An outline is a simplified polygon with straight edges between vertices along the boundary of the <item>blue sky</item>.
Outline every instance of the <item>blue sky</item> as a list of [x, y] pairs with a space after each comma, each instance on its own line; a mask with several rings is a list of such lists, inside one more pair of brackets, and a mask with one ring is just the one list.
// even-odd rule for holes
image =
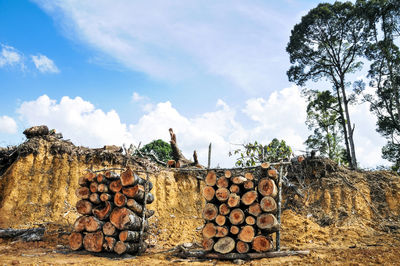
[[[299, 153], [304, 147], [302, 143], [309, 133], [304, 125], [305, 103], [301, 97], [299, 88], [288, 82], [286, 72], [289, 67], [289, 60], [285, 50], [292, 28], [308, 10], [316, 6], [320, 1], [277, 0], [273, 1], [105, 1], [57, 1], [44, 0], [26, 1], [20, 0], [12, 1], [0, 0], [0, 146], [20, 143], [23, 139], [22, 129], [37, 124], [45, 124], [63, 133], [64, 137], [79, 145], [95, 147], [111, 144], [146, 143], [158, 137], [168, 141], [168, 128], [173, 127], [177, 133], [180, 146], [188, 158], [194, 149], [198, 150], [200, 161], [205, 162], [208, 143], [214, 143], [213, 164], [228, 166], [234, 162], [227, 155], [229, 150], [236, 148], [234, 144], [257, 140], [267, 143], [274, 137], [286, 139]], [[357, 151], [363, 166], [373, 166], [384, 162], [380, 157], [380, 148], [385, 142], [376, 132], [372, 115], [365, 116], [367, 106], [353, 107], [354, 120], [360, 124], [356, 142], [360, 143]]]

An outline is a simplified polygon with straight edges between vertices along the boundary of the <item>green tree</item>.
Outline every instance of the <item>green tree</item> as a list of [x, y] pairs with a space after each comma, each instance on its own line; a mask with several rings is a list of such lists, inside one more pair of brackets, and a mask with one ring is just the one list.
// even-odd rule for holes
[[375, 89], [374, 94], [364, 92], [365, 85], [361, 82], [357, 84], [358, 92], [362, 92], [365, 101], [370, 102], [370, 110], [377, 116], [377, 131], [389, 141], [382, 149], [383, 157], [384, 158], [394, 163], [394, 170], [400, 169], [400, 75], [400, 50], [397, 44], [400, 33], [400, 1], [396, 0], [381, 0], [359, 1], [356, 3], [360, 11], [361, 17], [365, 19], [368, 23], [368, 27], [371, 37], [368, 41], [365, 53], [366, 58], [371, 62], [370, 68], [368, 73], [369, 85]]
[[292, 65], [287, 73], [289, 80], [296, 83], [297, 85], [304, 86], [307, 81], [318, 81], [322, 79], [326, 79], [330, 82], [338, 100], [338, 105], [341, 124], [343, 132], [348, 159], [352, 168], [357, 168], [357, 162], [353, 137], [354, 127], [351, 123], [348, 104], [352, 101], [345, 89], [349, 87], [348, 74], [353, 73], [362, 67], [362, 62], [359, 60], [364, 50], [365, 39], [368, 37], [365, 30], [365, 21], [359, 17], [358, 11], [351, 2], [336, 2], [333, 4], [324, 3], [309, 11], [307, 15], [303, 16], [300, 23], [294, 26], [286, 49], [290, 56], [290, 61]]
[[307, 115], [306, 124], [311, 131], [314, 133], [308, 137], [305, 143], [308, 148], [318, 150], [320, 154], [329, 158], [337, 162], [347, 162], [345, 154], [346, 152], [344, 148], [340, 145], [343, 138], [340, 128], [340, 118], [338, 106], [338, 101], [336, 97], [332, 95], [330, 91], [307, 90], [303, 90], [303, 94], [306, 98], [308, 103], [307, 108]]
[[147, 154], [152, 153], [157, 156], [157, 157], [160, 161], [167, 162], [168, 160], [172, 160], [172, 150], [170, 144], [160, 139], [156, 140], [154, 140], [151, 142], [143, 146], [140, 150], [141, 153]]
[[254, 166], [263, 162], [278, 162], [282, 160], [289, 159], [292, 153], [292, 150], [290, 146], [288, 146], [284, 140], [279, 141], [279, 140], [275, 138], [267, 145], [263, 145], [255, 141], [254, 143], [242, 144], [243, 148], [237, 149], [233, 151], [233, 155], [230, 151], [229, 156], [235, 155], [239, 155], [235, 164], [237, 166]]

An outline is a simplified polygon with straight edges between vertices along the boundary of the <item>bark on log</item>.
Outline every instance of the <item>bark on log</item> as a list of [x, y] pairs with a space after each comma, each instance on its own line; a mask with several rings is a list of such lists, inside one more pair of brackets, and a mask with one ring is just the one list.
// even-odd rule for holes
[[103, 206], [101, 206], [101, 205], [93, 209], [93, 212], [94, 216], [100, 220], [104, 220], [108, 218], [109, 217], [112, 210], [112, 206], [110, 202], [109, 201], [105, 201]]
[[230, 208], [234, 208], [239, 206], [240, 204], [240, 196], [239, 196], [235, 193], [231, 193], [228, 198], [228, 199], [227, 203]]
[[110, 194], [106, 193], [102, 193], [100, 196], [100, 199], [102, 202], [109, 201], [113, 198], [112, 197]]
[[253, 259], [272, 258], [290, 256], [302, 256], [310, 254], [310, 250], [288, 251], [274, 251], [259, 253], [249, 253], [243, 254], [233, 253], [225, 254], [211, 253], [207, 251], [201, 250], [182, 250], [177, 255], [182, 258], [190, 258], [195, 257], [201, 259], [207, 259], [230, 260], [234, 260], [238, 259], [249, 260]]
[[212, 201], [213, 197], [214, 199], [215, 192], [214, 188], [210, 186], [205, 186], [203, 189], [203, 194], [204, 198], [208, 201]]
[[83, 241], [84, 248], [88, 251], [93, 252], [101, 252], [103, 247], [104, 240], [104, 236], [102, 232], [100, 231], [93, 233], [88, 233], [84, 236]]
[[90, 191], [89, 188], [85, 187], [78, 187], [75, 191], [75, 195], [80, 199], [88, 199], [90, 195]]
[[[126, 208], [114, 208], [110, 216], [110, 221], [117, 229], [122, 230], [130, 230], [137, 231], [141, 229], [142, 221], [142, 219], [136, 214], [130, 210]], [[148, 226], [146, 223], [145, 227], [147, 230]]]
[[238, 242], [237, 240], [236, 246], [236, 250], [237, 252], [242, 254], [247, 253], [249, 252], [250, 248], [249, 244], [248, 244], [244, 242], [239, 240]]
[[254, 180], [254, 175], [252, 173], [248, 172], [246, 174], [245, 172], [245, 177], [246, 179], [252, 181], [250, 180]]
[[115, 180], [120, 179], [120, 176], [116, 173], [112, 171], [106, 171], [105, 174], [104, 174], [107, 179], [111, 180]]
[[216, 252], [224, 254], [231, 252], [235, 247], [235, 241], [230, 237], [222, 237], [224, 238], [220, 238], [214, 245], [214, 247], [213, 247]]
[[81, 232], [85, 230], [86, 226], [86, 219], [89, 217], [87, 216], [82, 216], [78, 217], [74, 223], [74, 226], [73, 227], [75, 232]]
[[93, 206], [91, 202], [86, 200], [79, 200], [76, 204], [76, 208], [78, 213], [85, 215], [88, 215], [92, 213], [92, 208]]
[[113, 181], [109, 184], [109, 188], [112, 192], [117, 193], [117, 192], [121, 191], [122, 187], [122, 184], [120, 179]]
[[217, 187], [220, 188], [228, 188], [229, 182], [228, 184], [228, 180], [225, 176], [221, 176], [216, 182]]
[[209, 171], [206, 176], [205, 181], [206, 185], [210, 186], [214, 186], [216, 184], [217, 178], [216, 173], [213, 171]]
[[79, 185], [83, 187], [88, 186], [88, 182], [85, 176], [81, 176], [80, 178], [79, 176], [78, 183]]
[[232, 174], [230, 170], [225, 170], [224, 175], [225, 177], [229, 179], [230, 177], [231, 179]]
[[261, 209], [265, 212], [275, 212], [277, 210], [277, 206], [276, 202], [273, 198], [269, 196], [264, 196], [260, 202]]
[[252, 190], [247, 192], [242, 196], [241, 201], [242, 203], [246, 205], [250, 205], [253, 204], [256, 199], [257, 199], [258, 195], [256, 191], [254, 190]]
[[88, 216], [86, 220], [85, 227], [86, 231], [91, 232], [95, 232], [101, 230], [103, 225], [105, 223], [92, 216]]
[[98, 185], [98, 183], [94, 181], [90, 183], [89, 189], [92, 193], [96, 193], [98, 190], [97, 191]]
[[262, 235], [260, 235], [255, 237], [252, 243], [252, 249], [256, 251], [257, 252], [265, 252], [270, 250], [271, 248], [272, 250], [272, 244], [270, 240], [266, 237]]
[[217, 225], [222, 226], [226, 223], [226, 216], [221, 215], [217, 215], [217, 218], [216, 216], [215, 221]]
[[234, 209], [230, 212], [229, 219], [232, 225], [238, 225], [244, 222], [245, 217], [244, 213], [241, 209], [237, 208], [235, 209]]
[[35, 137], [44, 136], [49, 135], [50, 132], [47, 126], [45, 125], [41, 125], [39, 126], [34, 126], [30, 128], [24, 130], [23, 133], [26, 137], [28, 139]]
[[251, 243], [253, 240], [255, 235], [255, 231], [253, 226], [249, 225], [245, 225], [247, 226], [242, 227], [238, 236], [238, 239], [244, 242]]
[[279, 224], [276, 218], [273, 214], [267, 214], [263, 213], [257, 217], [257, 223], [258, 228], [271, 232], [273, 232], [279, 230]]
[[116, 236], [117, 234], [117, 230], [115, 226], [110, 222], [106, 222], [103, 226], [102, 230], [103, 230], [104, 235], [109, 236]]
[[209, 221], [214, 220], [218, 214], [218, 210], [216, 206], [215, 205], [211, 203], [207, 203], [204, 208], [203, 213], [204, 220], [205, 219]]
[[[144, 199], [145, 191], [143, 185], [139, 185], [139, 184], [132, 187], [123, 188], [122, 192], [128, 197], [132, 198], [139, 202], [143, 203]], [[146, 203], [149, 204], [153, 202], [154, 200], [154, 196], [152, 193], [148, 193]]]
[[256, 223], [256, 219], [252, 216], [247, 216], [245, 220], [246, 224], [249, 225], [255, 225]]
[[[138, 252], [140, 248], [140, 244], [138, 243], [131, 243], [119, 241], [117, 241], [116, 245], [115, 243], [114, 251], [118, 254], [120, 255], [126, 253], [130, 254]], [[146, 248], [144, 247], [141, 249], [143, 250]]]
[[272, 179], [266, 178], [264, 178], [260, 180], [258, 186], [258, 190], [262, 196], [267, 196], [276, 197], [278, 191], [274, 181]]
[[[126, 204], [127, 208], [128, 208], [137, 214], [141, 216], [142, 216], [143, 208], [144, 207], [133, 199], [128, 199]], [[154, 215], [154, 210], [148, 210], [147, 208], [146, 213], [146, 218], [148, 218]]]
[[98, 187], [98, 192], [101, 193], [106, 193], [108, 192], [108, 188], [107, 184], [101, 183], [103, 184], [99, 184]]
[[123, 194], [119, 192], [117, 192], [114, 196], [114, 204], [118, 207], [122, 207], [126, 205], [127, 201], [127, 197]]
[[239, 185], [243, 184], [247, 179], [245, 177], [241, 176], [236, 176], [232, 178], [231, 179], [231, 180], [234, 184]]
[[215, 237], [219, 237], [219, 238], [227, 236], [229, 232], [228, 228], [225, 226], [217, 226], [216, 229], [217, 231]]
[[234, 184], [233, 183], [230, 187], [230, 189], [229, 189], [231, 193], [234, 193], [239, 194], [240, 192], [240, 187], [238, 185]]
[[138, 231], [134, 231], [124, 230], [125, 231], [121, 231], [119, 235], [119, 240], [122, 242], [136, 242], [138, 241], [140, 237], [140, 233]]
[[244, 182], [243, 187], [247, 190], [253, 189], [254, 187], [254, 182], [250, 180], [248, 180]]
[[45, 227], [38, 227], [38, 228], [18, 229], [0, 229], [0, 238], [16, 238], [23, 241], [38, 241], [42, 240], [45, 231]]
[[214, 237], [215, 237], [216, 233], [217, 233], [216, 228], [216, 226], [212, 223], [206, 223], [202, 230], [202, 234], [204, 238], [210, 239]]
[[225, 203], [224, 203], [220, 205], [219, 208], [219, 213], [222, 215], [228, 215], [230, 213], [230, 209], [228, 205]]
[[235, 235], [239, 233], [240, 229], [238, 226], [232, 225], [230, 228], [230, 233]]
[[[182, 165], [191, 164], [193, 164], [194, 163], [184, 157], [181, 151], [178, 147], [175, 133], [174, 133], [172, 128], [170, 128], [169, 131], [171, 139], [170, 142], [171, 147], [172, 151], [172, 155], [173, 159], [177, 162], [182, 162]], [[175, 166], [178, 168], [179, 168], [177, 165]]]
[[215, 195], [217, 199], [221, 202], [226, 202], [228, 199], [230, 193], [228, 189], [226, 188], [221, 188], [217, 189], [215, 193], [217, 195]]
[[256, 202], [251, 205], [250, 205], [248, 209], [248, 213], [256, 217], [262, 213], [262, 211], [261, 207], [259, 203]]
[[115, 245], [117, 241], [114, 237], [109, 236], [105, 236], [104, 238], [104, 242], [103, 246], [104, 250], [109, 251], [107, 252], [112, 252], [114, 249]]
[[101, 201], [98, 193], [94, 193], [90, 194], [89, 198], [90, 202], [95, 203], [93, 204], [97, 204], [101, 203]]
[[213, 239], [209, 238], [204, 238], [202, 242], [202, 246], [205, 251], [211, 251], [213, 249], [214, 243]]
[[75, 251], [81, 249], [83, 245], [83, 235], [80, 233], [76, 232], [72, 232], [69, 236], [69, 245], [71, 249]]

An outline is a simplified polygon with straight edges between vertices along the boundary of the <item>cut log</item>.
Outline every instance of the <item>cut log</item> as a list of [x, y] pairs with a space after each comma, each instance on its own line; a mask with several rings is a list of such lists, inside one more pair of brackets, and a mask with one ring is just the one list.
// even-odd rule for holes
[[222, 215], [228, 215], [230, 211], [230, 210], [229, 206], [225, 203], [224, 203], [220, 205], [219, 208], [219, 213]]
[[93, 209], [93, 212], [94, 216], [100, 220], [104, 220], [108, 218], [109, 217], [111, 212], [112, 212], [112, 206], [110, 202], [109, 201], [105, 201], [104, 204], [97, 207]]
[[114, 248], [117, 241], [114, 237], [109, 236], [105, 236], [104, 239], [103, 247], [106, 251], [110, 252], [114, 251]]
[[120, 179], [120, 176], [116, 173], [112, 171], [106, 171], [104, 174], [107, 179], [111, 180], [115, 180]]
[[89, 217], [87, 216], [81, 216], [77, 218], [75, 222], [73, 227], [75, 232], [83, 232], [81, 231], [85, 230], [86, 224], [86, 219]]
[[247, 190], [253, 189], [254, 187], [254, 182], [250, 180], [248, 180], [243, 183], [243, 187]]
[[251, 205], [250, 205], [248, 209], [248, 213], [256, 217], [262, 213], [262, 211], [261, 207], [259, 203], [256, 202]]
[[[130, 254], [138, 252], [141, 247], [139, 243], [131, 243], [119, 241], [117, 241], [116, 245], [115, 243], [114, 251], [118, 254], [120, 255], [126, 253]], [[144, 245], [143, 243], [142, 250], [146, 249], [145, 248]]]
[[230, 193], [228, 189], [226, 188], [220, 188], [216, 190], [215, 195], [216, 193], [216, 198], [221, 202], [226, 202], [228, 199]]
[[212, 223], [206, 223], [202, 230], [202, 234], [204, 238], [206, 238], [210, 239], [214, 237], [215, 237], [216, 233], [217, 233], [216, 228], [216, 226]]
[[139, 240], [140, 236], [140, 232], [136, 231], [123, 230], [125, 231], [121, 231], [119, 235], [119, 240], [123, 242], [137, 242]]
[[269, 196], [264, 196], [260, 202], [260, 205], [261, 209], [265, 212], [275, 212], [277, 210], [277, 206], [276, 202], [273, 198]]
[[[123, 188], [122, 192], [128, 197], [133, 198], [137, 201], [143, 203], [145, 192], [143, 185], [139, 185], [139, 184], [132, 187]], [[146, 200], [148, 204], [153, 202], [154, 201], [154, 197], [152, 193], [148, 193], [147, 196], [147, 200]]]
[[251, 243], [253, 240], [255, 235], [255, 231], [253, 226], [247, 225], [242, 227], [238, 236], [238, 239], [244, 242]]
[[226, 220], [226, 216], [221, 215], [217, 215], [217, 217], [215, 219], [216, 224], [220, 226], [223, 226], [225, 224]]
[[98, 187], [98, 183], [96, 182], [91, 182], [89, 188], [92, 193], [96, 193], [98, 190], [97, 191]]
[[215, 205], [211, 203], [207, 203], [204, 208], [203, 212], [203, 216], [205, 220], [211, 221], [215, 219], [218, 214], [218, 210], [216, 206]]
[[224, 175], [225, 177], [229, 179], [230, 177], [231, 179], [232, 174], [230, 170], [225, 170]]
[[214, 199], [215, 192], [214, 188], [210, 186], [205, 186], [203, 189], [203, 194], [204, 198], [208, 201], [212, 201], [213, 197]]
[[44, 231], [45, 233], [45, 228], [43, 227], [37, 227], [37, 228], [17, 229], [7, 228], [9, 229], [0, 229], [0, 238], [18, 238], [16, 239], [28, 242], [26, 241], [39, 241], [43, 239]]
[[239, 206], [240, 204], [240, 196], [239, 196], [235, 193], [231, 193], [228, 198], [228, 199], [227, 203], [230, 208], [234, 208]]
[[80, 233], [76, 232], [72, 232], [69, 236], [69, 245], [71, 249], [76, 251], [77, 250], [81, 249], [83, 244], [83, 235]]
[[105, 222], [103, 222], [92, 216], [88, 216], [86, 220], [86, 224], [85, 227], [86, 231], [91, 232], [95, 232], [101, 230], [104, 223]]
[[176, 162], [174, 161], [176, 160], [168, 160], [167, 162], [167, 166], [169, 167], [173, 167], [171, 168], [175, 167]]
[[242, 254], [247, 253], [249, 252], [250, 248], [249, 244], [248, 244], [244, 242], [239, 240], [236, 244], [236, 250], [237, 252]]
[[246, 173], [245, 174], [245, 178], [248, 180], [254, 180], [254, 175], [252, 173], [248, 172]]
[[247, 216], [245, 220], [246, 224], [249, 225], [254, 225], [256, 223], [256, 219], [252, 216]]
[[270, 169], [269, 170], [268, 168], [267, 173], [270, 178], [277, 179], [278, 173], [276, 169], [272, 168]]
[[245, 177], [241, 176], [236, 176], [232, 178], [231, 177], [232, 182], [237, 185], [243, 184], [247, 179]]
[[85, 187], [78, 187], [75, 191], [75, 195], [80, 199], [88, 199], [90, 195], [90, 191], [89, 188]]
[[80, 178], [79, 176], [78, 183], [79, 185], [83, 187], [88, 185], [88, 182], [85, 176], [81, 176]]
[[98, 192], [101, 193], [107, 193], [108, 191], [108, 186], [106, 184], [102, 183], [103, 184], [99, 184], [98, 187]]
[[112, 197], [110, 194], [106, 193], [102, 193], [100, 196], [100, 199], [102, 202], [109, 201], [113, 198]]
[[[142, 216], [143, 208], [144, 207], [133, 199], [128, 199], [126, 204], [127, 208], [128, 208], [133, 211], [140, 216]], [[148, 218], [154, 215], [154, 210], [152, 210], [146, 209], [146, 218]]]
[[266, 171], [266, 169], [267, 171], [270, 166], [270, 163], [266, 162], [265, 162], [261, 164], [261, 168]]
[[101, 252], [103, 247], [104, 240], [104, 236], [102, 232], [100, 231], [93, 233], [87, 233], [84, 238], [83, 241], [84, 248], [88, 251], [93, 252]]
[[139, 189], [143, 189], [141, 190], [144, 191], [144, 188], [140, 185], [135, 185], [137, 186], [127, 187], [123, 187], [122, 189], [122, 193], [127, 196], [127, 197], [132, 198], [137, 194]]
[[230, 237], [222, 237], [224, 238], [220, 238], [214, 245], [214, 250], [219, 253], [226, 254], [232, 251], [235, 247], [235, 241]]
[[242, 196], [241, 201], [242, 203], [246, 205], [250, 205], [253, 204], [256, 199], [257, 199], [258, 195], [256, 191], [254, 190], [252, 190], [247, 192]]
[[132, 186], [136, 185], [139, 179], [139, 176], [132, 172], [132, 170], [128, 168], [127, 170], [121, 173], [121, 177], [120, 178], [122, 185], [123, 186]]
[[107, 181], [106, 177], [102, 174], [101, 173], [97, 175], [96, 178], [97, 183], [101, 184], [102, 183], [106, 182]]
[[217, 226], [216, 229], [217, 231], [215, 237], [224, 237], [228, 235], [229, 231], [227, 227], [225, 226]]
[[225, 176], [221, 176], [217, 181], [216, 184], [218, 188], [228, 188], [229, 183], [227, 178]]
[[110, 222], [106, 222], [103, 226], [102, 230], [103, 230], [104, 235], [109, 236], [115, 236], [117, 234], [117, 230], [115, 226]]
[[76, 208], [78, 213], [85, 215], [88, 215], [92, 213], [92, 210], [93, 206], [91, 202], [87, 200], [79, 200], [76, 204]]
[[235, 209], [234, 209], [230, 212], [229, 219], [231, 223], [231, 224], [236, 225], [243, 223], [245, 218], [244, 212], [241, 209], [237, 208]]
[[210, 171], [210, 173], [209, 171], [205, 179], [205, 181], [206, 185], [210, 186], [214, 186], [215, 185], [217, 180], [217, 176], [215, 172], [214, 171]]
[[213, 249], [214, 243], [213, 239], [209, 238], [204, 238], [202, 242], [202, 246], [205, 251], [211, 251]]
[[276, 218], [273, 214], [269, 214], [263, 213], [257, 217], [257, 223], [258, 228], [271, 232], [275, 232], [275, 231], [279, 230], [279, 226], [278, 222]]
[[240, 187], [238, 185], [234, 184], [233, 183], [230, 187], [230, 189], [229, 189], [231, 193], [234, 193], [239, 194], [240, 192]]
[[277, 188], [274, 181], [268, 178], [264, 178], [260, 180], [258, 184], [258, 190], [262, 196], [268, 196], [275, 197], [277, 194]]
[[92, 193], [91, 195], [90, 193], [89, 199], [92, 203], [97, 204], [101, 203], [101, 201], [98, 193]]
[[[117, 229], [122, 230], [131, 230], [136, 231], [141, 230], [142, 220], [139, 216], [130, 210], [126, 208], [114, 208], [110, 216], [110, 221]], [[147, 229], [148, 228], [148, 224], [146, 222], [145, 228]]]
[[85, 179], [89, 182], [91, 182], [95, 180], [96, 174], [92, 172], [87, 172], [84, 176]]
[[109, 184], [109, 188], [112, 192], [117, 193], [117, 192], [121, 191], [122, 187], [122, 184], [120, 179], [113, 181]]
[[238, 226], [232, 225], [230, 228], [230, 233], [235, 235], [239, 233], [240, 229]]
[[265, 252], [270, 250], [271, 248], [272, 250], [272, 244], [270, 240], [266, 237], [262, 235], [260, 235], [255, 237], [252, 243], [252, 249], [256, 251], [257, 252]]
[[127, 197], [123, 194], [119, 192], [117, 192], [114, 196], [114, 204], [118, 207], [122, 207], [126, 205], [127, 201]]

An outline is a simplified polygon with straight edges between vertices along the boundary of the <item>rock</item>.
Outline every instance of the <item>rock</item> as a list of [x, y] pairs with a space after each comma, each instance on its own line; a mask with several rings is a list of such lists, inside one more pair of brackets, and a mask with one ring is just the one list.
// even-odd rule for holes
[[27, 138], [29, 139], [34, 137], [45, 136], [49, 135], [49, 133], [50, 133], [48, 128], [46, 125], [42, 125], [40, 126], [36, 126], [26, 129], [23, 133], [26, 137]]

